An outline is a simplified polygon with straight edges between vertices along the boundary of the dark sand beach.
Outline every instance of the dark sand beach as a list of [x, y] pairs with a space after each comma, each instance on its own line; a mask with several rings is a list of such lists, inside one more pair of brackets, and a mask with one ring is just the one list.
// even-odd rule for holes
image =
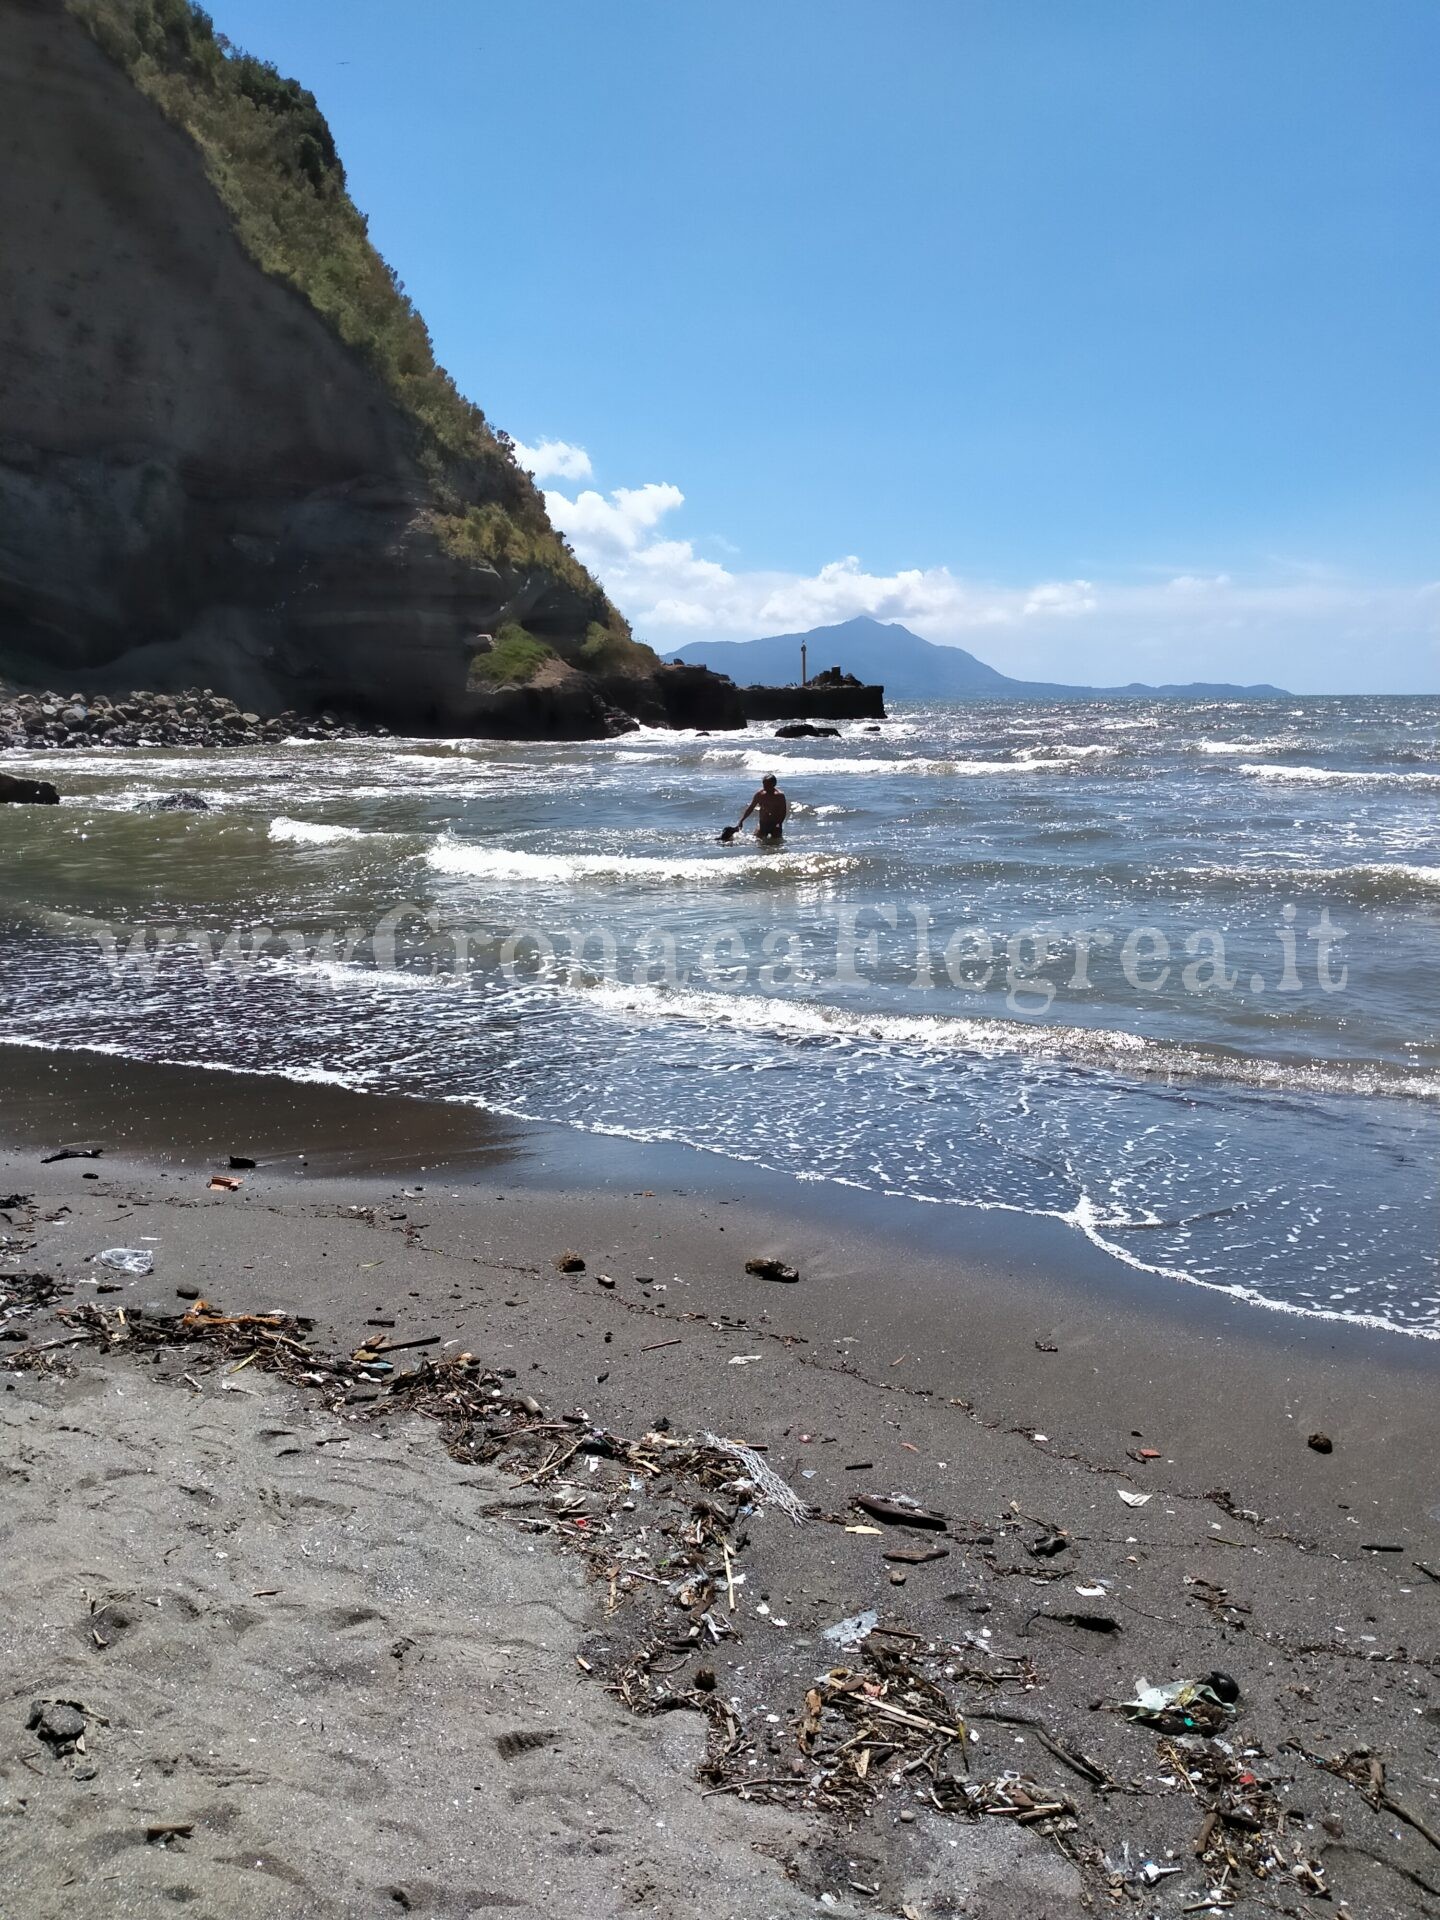
[[[3, 1273], [52, 1275], [65, 1289], [48, 1309], [11, 1315], [6, 1393], [4, 1852], [10, 1901], [26, 1915], [138, 1912], [165, 1896], [217, 1915], [418, 1913], [1056, 1915], [1133, 1901], [1138, 1911], [1417, 1913], [1440, 1908], [1440, 1681], [1434, 1662], [1440, 1563], [1432, 1344], [1258, 1310], [1130, 1272], [1060, 1226], [816, 1190], [700, 1155], [511, 1125], [470, 1109], [88, 1055], [5, 1049]], [[635, 1653], [648, 1584], [617, 1593], [605, 1567], [659, 1565], [675, 1547], [654, 1486], [606, 1506], [594, 1466], [543, 1480], [456, 1461], [435, 1421], [388, 1416], [377, 1391], [339, 1404], [197, 1345], [140, 1354], [63, 1346], [76, 1306], [185, 1312], [194, 1291], [219, 1309], [309, 1315], [317, 1352], [438, 1335], [430, 1360], [468, 1350], [545, 1410], [621, 1436], [714, 1434], [751, 1445], [815, 1513], [800, 1527], [765, 1502], [730, 1540], [721, 1643], [688, 1642], [680, 1594], [666, 1688], [685, 1693], [703, 1662], [740, 1733], [724, 1774], [702, 1774], [708, 1724], [699, 1712], [627, 1713], [612, 1685]], [[797, 1745], [816, 1677], [898, 1647], [964, 1718], [970, 1783], [1020, 1776], [1067, 1812], [1031, 1822], [948, 1806], [882, 1751], [871, 1784], [827, 1805], [824, 1752]], [[1216, 1673], [1240, 1686], [1220, 1733], [1236, 1779], [1186, 1778], [1173, 1740], [1114, 1709], [1136, 1690]], [[24, 1728], [32, 1700], [80, 1700], [91, 1718], [82, 1756]], [[945, 1534], [874, 1524], [858, 1494], [907, 1497], [947, 1519]], [[150, 1250], [154, 1273], [131, 1280], [92, 1259], [115, 1245]], [[844, 1650], [823, 1630], [871, 1608], [882, 1633]], [[234, 1154], [258, 1162], [234, 1192], [208, 1186]], [[757, 1255], [793, 1265], [793, 1286], [745, 1272]], [[898, 1563], [882, 1553], [937, 1544], [945, 1557]], [[44, 1164], [67, 1141], [104, 1151]], [[1212, 1804], [1220, 1842], [1195, 1855]]]

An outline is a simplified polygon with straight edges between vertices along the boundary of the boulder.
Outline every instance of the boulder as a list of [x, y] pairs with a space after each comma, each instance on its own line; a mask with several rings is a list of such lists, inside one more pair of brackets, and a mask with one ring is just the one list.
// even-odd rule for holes
[[53, 805], [59, 803], [60, 796], [56, 787], [49, 782], [26, 779], [0, 772], [0, 803], [12, 803]]

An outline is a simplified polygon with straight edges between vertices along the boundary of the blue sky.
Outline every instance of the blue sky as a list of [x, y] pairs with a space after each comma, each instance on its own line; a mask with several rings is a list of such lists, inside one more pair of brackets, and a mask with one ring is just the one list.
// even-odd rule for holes
[[971, 649], [1007, 671], [1057, 679], [1267, 678], [1304, 690], [1421, 691], [1440, 686], [1440, 385], [1440, 258], [1433, 74], [1440, 69], [1440, 9], [1423, 0], [855, 0], [215, 0], [217, 26], [316, 91], [374, 236], [430, 324], [440, 358], [492, 419], [532, 450], [555, 515], [646, 638], [660, 645], [805, 627], [865, 610]]

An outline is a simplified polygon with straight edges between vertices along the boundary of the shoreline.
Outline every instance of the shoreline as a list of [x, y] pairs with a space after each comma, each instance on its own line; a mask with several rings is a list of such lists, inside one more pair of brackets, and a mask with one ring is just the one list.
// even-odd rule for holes
[[[818, 1177], [810, 1180], [689, 1142], [647, 1141], [627, 1133], [512, 1115], [473, 1101], [351, 1088], [340, 1080], [276, 1069], [140, 1061], [103, 1045], [56, 1047], [30, 1039], [0, 1038], [0, 1078], [10, 1087], [10, 1111], [0, 1115], [0, 1148], [81, 1131], [97, 1111], [121, 1117], [122, 1136], [139, 1158], [185, 1159], [204, 1152], [229, 1154], [228, 1138], [269, 1141], [257, 1155], [266, 1171], [303, 1177], [429, 1174], [466, 1185], [504, 1164], [511, 1183], [541, 1192], [602, 1193], [658, 1182], [676, 1191], [723, 1192], [770, 1215], [793, 1217], [797, 1230], [860, 1237], [875, 1247], [898, 1243], [928, 1264], [954, 1260], [1051, 1290], [1062, 1307], [1073, 1295], [1120, 1313], [1131, 1311], [1204, 1333], [1207, 1329], [1282, 1350], [1328, 1344], [1345, 1357], [1404, 1367], [1407, 1348], [1420, 1369], [1440, 1368], [1440, 1332], [1397, 1325], [1380, 1317], [1303, 1307], [1126, 1257], [1069, 1216], [983, 1203], [935, 1201]], [[196, 1136], [195, 1107], [226, 1116]], [[170, 1091], [187, 1114], [183, 1141]]]

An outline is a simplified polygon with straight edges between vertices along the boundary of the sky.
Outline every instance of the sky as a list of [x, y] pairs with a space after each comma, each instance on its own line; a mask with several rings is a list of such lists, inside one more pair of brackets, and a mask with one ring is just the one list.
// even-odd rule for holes
[[314, 90], [333, 127], [354, 195], [462, 389], [521, 444], [559, 524], [643, 637], [658, 647], [800, 629], [871, 612], [1026, 677], [1089, 682], [1192, 678], [1275, 681], [1299, 691], [1414, 692], [1440, 689], [1440, 146], [1434, 103], [1440, 8], [1419, 0], [704, 0], [212, 0], [217, 27]]

